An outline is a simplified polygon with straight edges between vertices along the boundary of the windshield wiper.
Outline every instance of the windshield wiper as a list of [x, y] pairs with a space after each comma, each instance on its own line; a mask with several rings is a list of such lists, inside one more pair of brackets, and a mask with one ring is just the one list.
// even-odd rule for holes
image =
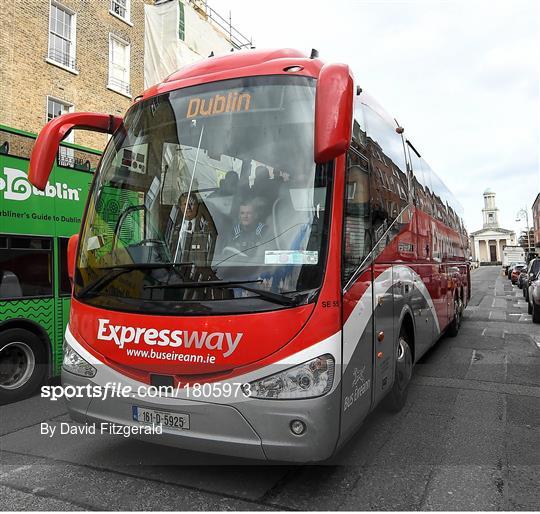
[[92, 292], [96, 292], [112, 282], [121, 275], [133, 271], [137, 271], [157, 269], [175, 269], [182, 266], [191, 266], [195, 263], [189, 262], [191, 263], [133, 263], [103, 267], [99, 268], [107, 271], [106, 273], [80, 290], [77, 295], [78, 298], [83, 297]]
[[164, 289], [205, 288], [209, 287], [214, 288], [221, 288], [228, 287], [232, 288], [237, 287], [256, 294], [264, 299], [281, 305], [290, 306], [297, 305], [297, 299], [289, 297], [283, 294], [275, 293], [257, 288], [248, 286], [245, 284], [259, 283], [264, 281], [260, 279], [258, 280], [232, 281], [225, 281], [219, 280], [195, 282], [183, 282], [175, 284], [164, 284], [144, 286], [145, 289]]

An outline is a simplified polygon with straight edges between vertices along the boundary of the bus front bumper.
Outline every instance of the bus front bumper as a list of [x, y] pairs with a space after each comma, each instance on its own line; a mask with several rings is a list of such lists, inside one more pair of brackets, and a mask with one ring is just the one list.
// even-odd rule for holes
[[[262, 400], [252, 399], [232, 404], [222, 404], [174, 398], [169, 398], [166, 404], [145, 398], [102, 398], [75, 397], [65, 402], [72, 419], [78, 422], [99, 425], [103, 422], [126, 426], [141, 426], [133, 417], [133, 406], [190, 415], [190, 430], [172, 430], [164, 427], [161, 434], [137, 434], [133, 437], [151, 442], [190, 450], [253, 459], [296, 462], [310, 462], [326, 460], [334, 453], [339, 433], [339, 412], [340, 404], [339, 387], [327, 395], [317, 398], [302, 400]], [[62, 382], [64, 386], [99, 386], [94, 380], [62, 371]], [[301, 420], [307, 428], [302, 435], [295, 435], [290, 428], [292, 420]], [[120, 374], [118, 382], [122, 382]]]

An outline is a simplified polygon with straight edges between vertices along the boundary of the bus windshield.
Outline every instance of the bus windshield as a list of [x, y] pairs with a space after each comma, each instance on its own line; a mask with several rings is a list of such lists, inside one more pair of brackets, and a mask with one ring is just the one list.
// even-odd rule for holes
[[248, 310], [279, 308], [279, 298], [286, 299], [282, 306], [291, 305], [290, 298], [307, 301], [321, 284], [327, 238], [330, 174], [327, 166], [316, 166], [313, 157], [315, 81], [307, 77], [268, 76], [235, 79], [176, 90], [137, 103], [127, 112], [124, 123], [107, 147], [92, 191], [83, 228], [75, 284], [75, 296], [92, 304], [121, 310], [171, 313], [184, 311], [196, 314], [232, 308], [237, 312], [240, 298]]

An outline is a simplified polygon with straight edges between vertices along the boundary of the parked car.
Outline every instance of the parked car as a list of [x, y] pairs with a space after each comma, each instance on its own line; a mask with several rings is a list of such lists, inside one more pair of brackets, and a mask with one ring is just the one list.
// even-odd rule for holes
[[511, 282], [514, 286], [517, 282], [517, 281], [522, 269], [526, 268], [526, 264], [524, 263], [522, 264], [515, 265], [512, 269], [511, 274]]
[[512, 261], [507, 268], [506, 267], [505, 274], [506, 274], [508, 279], [512, 278], [511, 277], [511, 273], [514, 267], [519, 264], [525, 264], [522, 262]]
[[527, 270], [527, 276], [524, 282], [523, 287], [523, 292], [525, 300], [528, 302], [529, 298], [529, 288], [530, 284], [536, 276], [540, 271], [540, 258], [536, 257], [530, 261]]
[[508, 268], [508, 273], [507, 271], [508, 277], [508, 279], [511, 279], [511, 275], [512, 271], [517, 267], [515, 266], [526, 266], [526, 263], [522, 261], [518, 261], [520, 262], [512, 262]]
[[529, 286], [529, 291], [528, 310], [529, 314], [532, 314], [532, 319], [533, 323], [540, 323], [540, 271], [532, 280]]
[[516, 284], [519, 289], [523, 289], [524, 284], [527, 280], [528, 274], [528, 269], [529, 268], [525, 267], [520, 270], [517, 280]]

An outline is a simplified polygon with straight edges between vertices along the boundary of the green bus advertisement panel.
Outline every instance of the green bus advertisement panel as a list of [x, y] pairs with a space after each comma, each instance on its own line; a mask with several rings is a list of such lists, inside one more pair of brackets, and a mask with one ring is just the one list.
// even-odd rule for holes
[[32, 395], [45, 379], [59, 374], [61, 365], [63, 334], [68, 321], [71, 287], [67, 272], [67, 246], [69, 237], [78, 232], [92, 178], [100, 157], [101, 152], [65, 143], [60, 149], [48, 183], [44, 191], [37, 190], [27, 180], [30, 153], [35, 139], [35, 135], [0, 125], [0, 405]]

